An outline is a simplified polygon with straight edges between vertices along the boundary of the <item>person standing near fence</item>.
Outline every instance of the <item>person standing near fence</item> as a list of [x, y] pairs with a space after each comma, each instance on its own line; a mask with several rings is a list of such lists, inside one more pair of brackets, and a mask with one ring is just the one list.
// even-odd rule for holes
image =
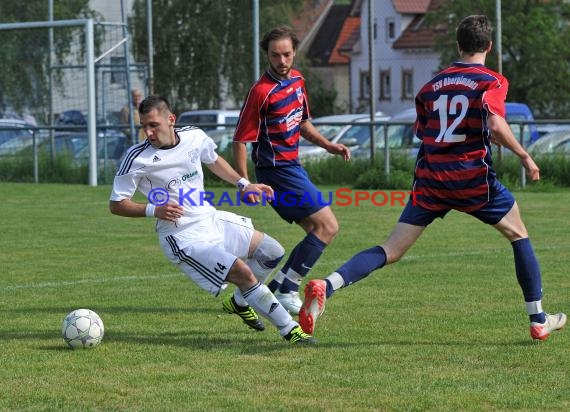
[[[138, 109], [138, 107], [142, 99], [142, 92], [138, 89], [133, 89], [131, 92], [133, 120], [135, 128], [135, 131], [138, 130], [137, 137], [138, 135], [138, 142], [144, 141], [146, 138], [144, 131], [140, 127], [140, 119]], [[131, 110], [127, 104], [121, 109], [120, 118], [121, 124], [130, 124], [130, 116]], [[130, 143], [137, 143], [137, 141], [133, 141], [131, 138], [131, 132], [130, 128], [128, 128], [123, 130], [123, 132], [127, 138]]]

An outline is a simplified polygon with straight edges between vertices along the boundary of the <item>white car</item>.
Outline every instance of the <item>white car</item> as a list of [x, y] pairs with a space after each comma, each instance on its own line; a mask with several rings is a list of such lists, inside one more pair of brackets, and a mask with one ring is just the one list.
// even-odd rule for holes
[[211, 110], [199, 110], [183, 112], [176, 118], [176, 126], [185, 126], [190, 125], [199, 127], [206, 131], [218, 129], [221, 130], [228, 128], [235, 128], [238, 122], [240, 111], [238, 110], [219, 110], [213, 109]]
[[[362, 122], [370, 122], [370, 117], [366, 114], [343, 114], [320, 117], [311, 120], [311, 122], [319, 131], [325, 137], [334, 143], [343, 144], [353, 150], [364, 144], [369, 140], [370, 134], [370, 126]], [[314, 158], [320, 158], [329, 154], [325, 149], [313, 144], [302, 137], [299, 144], [299, 159], [304, 160]], [[375, 121], [386, 121], [391, 118], [383, 112], [376, 112], [375, 117]], [[380, 126], [376, 126], [377, 132], [383, 128]]]
[[[0, 154], [4, 155], [8, 154], [12, 154], [24, 148], [32, 145], [34, 134], [34, 126], [22, 120], [9, 118], [11, 119], [0, 119]], [[40, 134], [36, 132], [37, 143], [40, 139]]]
[[559, 154], [570, 155], [570, 130], [562, 130], [545, 134], [539, 139], [527, 147], [527, 151], [533, 155], [546, 154]]
[[[383, 127], [379, 127], [376, 132], [375, 140], [376, 152], [379, 153], [383, 152], [386, 145], [386, 137], [388, 142], [388, 148], [400, 151], [404, 151], [412, 157], [416, 157], [421, 142], [414, 134], [414, 126], [416, 118], [416, 112], [415, 108], [409, 108], [402, 111], [389, 118], [386, 123], [386, 136]], [[370, 157], [370, 143], [368, 140], [352, 152], [354, 157]]]

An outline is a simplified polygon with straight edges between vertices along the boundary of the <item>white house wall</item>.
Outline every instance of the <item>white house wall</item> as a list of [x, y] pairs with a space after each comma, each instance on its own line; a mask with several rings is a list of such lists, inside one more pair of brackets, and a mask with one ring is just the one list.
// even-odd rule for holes
[[[395, 40], [400, 36], [415, 16], [398, 14], [394, 8], [391, 0], [375, 0], [374, 9], [377, 36], [374, 41], [374, 79], [375, 87], [376, 109], [392, 115], [414, 105], [413, 97], [409, 99], [402, 99], [402, 70], [409, 70], [413, 71], [413, 95], [437, 72], [439, 65], [439, 54], [432, 51], [423, 49], [409, 50], [396, 50], [392, 48], [393, 40], [387, 40], [387, 21], [393, 20], [395, 24]], [[361, 10], [360, 43], [351, 56], [351, 67], [350, 80], [352, 85], [351, 97], [354, 108], [361, 111], [368, 111], [369, 101], [360, 99], [360, 73], [369, 71], [368, 22], [368, 1], [364, 0]], [[380, 70], [389, 70], [391, 78], [390, 100], [380, 100]]]

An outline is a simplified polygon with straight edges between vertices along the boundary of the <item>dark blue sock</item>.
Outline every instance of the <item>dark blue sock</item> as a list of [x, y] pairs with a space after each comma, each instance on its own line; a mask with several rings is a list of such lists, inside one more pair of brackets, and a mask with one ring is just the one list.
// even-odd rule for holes
[[[298, 243], [292, 250], [286, 262], [283, 267], [280, 271], [286, 274], [288, 270], [291, 266], [291, 264], [297, 251], [299, 247]], [[279, 282], [274, 279], [272, 279], [268, 285], [269, 290], [273, 293], [274, 292], [281, 287], [281, 282]]]
[[[386, 264], [387, 258], [384, 249], [380, 246], [376, 246], [362, 251], [358, 253], [336, 270], [342, 277], [344, 281], [344, 287], [356, 282], [357, 282], [366, 277], [373, 271], [382, 267]], [[327, 297], [330, 297], [334, 292], [331, 283], [327, 281]]]
[[[296, 253], [290, 257], [291, 263], [290, 268], [303, 277], [306, 275], [322, 254], [327, 245], [312, 233], [309, 233], [296, 247]], [[283, 293], [287, 293], [291, 291], [298, 291], [299, 287], [300, 286], [286, 278], [285, 278], [279, 290]]]
[[[525, 302], [530, 302], [542, 300], [542, 289], [540, 268], [531, 244], [530, 239], [526, 238], [512, 242], [517, 280], [522, 290]], [[540, 314], [530, 315], [530, 321], [543, 323], [545, 320], [544, 312]]]

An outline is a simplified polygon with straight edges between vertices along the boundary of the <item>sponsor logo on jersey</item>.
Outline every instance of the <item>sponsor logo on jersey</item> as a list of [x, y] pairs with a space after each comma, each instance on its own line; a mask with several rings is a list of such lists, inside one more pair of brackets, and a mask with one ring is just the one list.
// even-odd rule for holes
[[196, 170], [194, 171], [186, 174], [182, 176], [182, 181], [190, 180], [198, 175], [198, 171]]
[[285, 120], [287, 131], [290, 131], [295, 129], [301, 123], [303, 111], [302, 107], [301, 107], [294, 109], [286, 116]]
[[301, 87], [298, 87], [296, 90], [296, 92], [297, 98], [300, 103], [303, 103], [304, 98], [303, 96], [303, 92]]
[[166, 188], [169, 190], [176, 188], [176, 187], [181, 185], [181, 180], [177, 178], [172, 178], [168, 183]]
[[192, 151], [188, 152], [188, 156], [190, 157], [190, 161], [193, 163], [196, 163], [199, 159], [199, 150], [197, 149], [193, 149]]
[[153, 163], [160, 161], [162, 160], [156, 155], [154, 155], [153, 160], [152, 159]]

